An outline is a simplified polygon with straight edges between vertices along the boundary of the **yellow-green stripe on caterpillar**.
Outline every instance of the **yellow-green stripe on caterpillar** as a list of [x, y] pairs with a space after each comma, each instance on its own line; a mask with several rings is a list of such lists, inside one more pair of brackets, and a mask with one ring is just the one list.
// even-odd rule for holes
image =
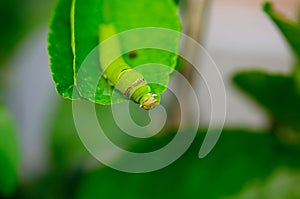
[[[117, 90], [130, 99], [135, 102], [139, 104], [142, 109], [149, 110], [155, 108], [159, 102], [156, 94], [151, 93], [151, 88], [145, 80], [142, 74], [133, 68], [130, 67], [121, 56], [120, 45], [117, 37], [110, 37], [116, 34], [115, 27], [111, 24], [102, 24], [99, 28], [99, 40], [103, 41], [109, 38], [109, 45], [100, 45], [100, 63], [101, 67], [104, 72], [104, 76]], [[120, 56], [114, 62], [110, 64], [110, 60], [114, 57], [114, 55]]]

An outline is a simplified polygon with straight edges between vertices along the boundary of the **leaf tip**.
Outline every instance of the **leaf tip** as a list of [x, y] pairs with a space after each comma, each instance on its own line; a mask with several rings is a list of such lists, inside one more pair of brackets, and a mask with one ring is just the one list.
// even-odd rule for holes
[[232, 76], [231, 80], [234, 85], [239, 87], [240, 83], [241, 76], [243, 76], [243, 73], [241, 72], [239, 73], [237, 73]]
[[272, 7], [272, 3], [268, 1], [267, 1], [262, 4], [262, 8], [264, 11], [265, 12], [269, 14], [271, 13]]

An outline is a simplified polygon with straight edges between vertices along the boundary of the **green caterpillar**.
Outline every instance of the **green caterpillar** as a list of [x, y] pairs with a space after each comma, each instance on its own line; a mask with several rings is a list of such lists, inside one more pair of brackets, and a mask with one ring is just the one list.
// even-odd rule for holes
[[[127, 97], [136, 103], [140, 104], [140, 107], [146, 110], [150, 110], [156, 107], [159, 102], [156, 94], [153, 94], [150, 87], [144, 78], [142, 74], [133, 68], [128, 65], [122, 57], [122, 56], [115, 60], [113, 63], [106, 67], [106, 63], [110, 63], [109, 62], [108, 58], [112, 56], [107, 53], [111, 53], [117, 55], [121, 55], [120, 50], [120, 45], [118, 40], [115, 36], [115, 38], [111, 39], [109, 49], [103, 49], [100, 44], [100, 60], [101, 68], [104, 72], [104, 76], [109, 82], [113, 86], [120, 92]], [[115, 27], [111, 24], [103, 24], [99, 26], [99, 41], [103, 41], [107, 39], [116, 34]]]

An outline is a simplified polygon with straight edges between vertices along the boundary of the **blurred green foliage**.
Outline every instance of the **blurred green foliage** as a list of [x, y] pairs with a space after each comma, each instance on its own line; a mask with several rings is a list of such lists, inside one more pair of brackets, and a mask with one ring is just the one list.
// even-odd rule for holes
[[22, 7], [25, 2], [26, 1], [13, 0], [9, 0], [11, 1], [0, 1], [0, 25], [1, 29], [0, 36], [0, 64], [3, 64], [2, 63], [11, 52], [13, 48], [19, 41], [23, 33], [24, 29], [24, 25]]
[[299, 170], [284, 168], [279, 168], [271, 175], [267, 179], [262, 181], [258, 180], [249, 183], [238, 195], [226, 198], [227, 199], [232, 199], [236, 198], [241, 199], [251, 199], [255, 198], [272, 199], [300, 199], [300, 192], [299, 188], [300, 180], [300, 175]]
[[46, 18], [50, 17], [47, 15], [50, 13], [51, 5], [53, 0], [45, 0], [41, 1], [33, 0], [8, 0], [10, 1], [0, 0], [0, 25], [1, 29], [0, 36], [0, 67], [5, 63], [15, 48], [20, 42], [23, 37], [35, 26], [43, 22]]
[[288, 43], [291, 47], [294, 53], [298, 60], [300, 60], [300, 37], [299, 39], [300, 31], [300, 26], [299, 22], [288, 19], [279, 13], [275, 11], [275, 10], [270, 2], [266, 2], [263, 6], [263, 8], [266, 13], [270, 18], [276, 25], [280, 31], [281, 31]]
[[60, 171], [64, 172], [68, 170], [73, 166], [75, 167], [84, 163], [89, 155], [81, 141], [78, 134], [77, 134], [75, 126], [72, 115], [72, 103], [68, 101], [62, 100], [58, 104], [57, 108], [57, 112], [54, 117], [55, 119], [51, 131], [51, 142], [50, 147], [51, 145], [52, 158], [53, 168]]
[[269, 74], [265, 72], [261, 71], [249, 71], [247, 72], [240, 72], [234, 77], [234, 81], [241, 89], [245, 91], [257, 102], [265, 109], [267, 110], [269, 114], [275, 121], [275, 122], [292, 128], [296, 131], [300, 131], [300, 90], [296, 81], [293, 77], [287, 75], [273, 74]]
[[[300, 154], [299, 148], [288, 147], [280, 144], [271, 134], [241, 130], [224, 130], [220, 140], [210, 155], [203, 159], [198, 159], [199, 148], [204, 138], [204, 133], [199, 132], [198, 136], [191, 147], [181, 158], [171, 165], [161, 170], [149, 173], [139, 174], [130, 174], [121, 172], [108, 168], [103, 168], [95, 171], [91, 171], [83, 177], [76, 191], [76, 199], [105, 198], [195, 198], [206, 198], [215, 199], [238, 194], [248, 183], [264, 179], [271, 174], [278, 168], [284, 167], [295, 168], [300, 168], [300, 159], [295, 157]], [[169, 139], [167, 136], [159, 139], [152, 138], [152, 142], [145, 145], [141, 143], [138, 146], [149, 150]]]
[[[200, 131], [192, 146], [178, 161], [161, 170], [143, 174], [132, 174], [120, 172], [101, 165], [97, 162], [93, 163], [91, 156], [86, 154], [86, 150], [80, 142], [73, 123], [71, 102], [65, 100], [61, 105], [55, 117], [52, 142], [52, 151], [56, 154], [52, 161], [56, 168], [26, 190], [22, 196], [24, 198], [74, 198], [78, 199], [101, 198], [195, 198], [203, 197], [212, 199], [226, 197], [236, 198], [236, 196], [245, 195], [250, 184], [253, 190], [258, 182], [261, 187], [269, 187], [269, 177], [276, 174], [281, 168], [300, 169], [300, 159], [296, 158], [300, 152], [300, 147], [283, 144], [271, 134], [266, 132], [258, 132], [247, 130], [238, 130], [230, 129], [224, 130], [220, 140], [210, 155], [203, 159], [198, 159], [199, 148], [204, 138], [204, 132]], [[98, 118], [103, 128], [112, 135], [107, 135], [120, 146], [127, 149], [130, 145], [130, 151], [152, 151], [164, 145], [172, 139], [174, 133], [169, 133], [162, 137], [156, 137], [137, 142], [130, 142], [125, 138], [117, 137], [122, 133], [113, 122], [109, 107], [101, 106], [96, 109], [107, 117]], [[266, 198], [273, 193], [265, 191]], [[261, 199], [258, 194], [253, 199]], [[287, 184], [285, 189], [289, 190]], [[297, 190], [293, 189], [297, 195]], [[85, 154], [84, 156], [78, 154]]]
[[[96, 198], [195, 198], [203, 197], [212, 199], [229, 197], [238, 198], [248, 194], [252, 189], [256, 194], [251, 199], [261, 199], [258, 193], [257, 182], [262, 189], [271, 186], [270, 176], [276, 175], [280, 169], [300, 170], [299, 147], [284, 144], [270, 133], [257, 131], [228, 129], [224, 130], [218, 143], [211, 153], [203, 159], [198, 158], [199, 149], [206, 133], [200, 130], [190, 149], [178, 160], [166, 168], [151, 173], [137, 174], [125, 173], [111, 169], [93, 160], [80, 141], [73, 123], [71, 101], [65, 101], [60, 104], [53, 124], [51, 149], [53, 153], [50, 170], [42, 177], [31, 184], [23, 187], [19, 198], [25, 199], [54, 198], [62, 199], [67, 198], [85, 199]], [[154, 137], [137, 142], [121, 136], [121, 131], [112, 120], [111, 110], [106, 106], [95, 107], [100, 112], [104, 114], [105, 118], [99, 117], [99, 121], [110, 135], [108, 135], [117, 145], [130, 151], [153, 151], [163, 146], [173, 138], [173, 132], [159, 137]], [[289, 189], [290, 185], [286, 185], [280, 189], [291, 194], [297, 194], [297, 189]], [[264, 191], [265, 199], [272, 195], [273, 191]]]
[[12, 119], [2, 104], [0, 102], [0, 195], [12, 195], [16, 189], [18, 185], [19, 163], [20, 163], [19, 150], [17, 140], [16, 130]]
[[[291, 47], [297, 60], [292, 71], [286, 75], [272, 74], [262, 71], [250, 71], [237, 73], [233, 79], [234, 82], [238, 87], [249, 95], [269, 113], [270, 117], [274, 122], [274, 131], [282, 131], [279, 129], [284, 129], [285, 132], [289, 129], [299, 134], [300, 130], [300, 70], [299, 66], [300, 56], [300, 25], [298, 22], [292, 21], [286, 18], [279, 13], [275, 11], [271, 3], [268, 2], [263, 5], [263, 8], [266, 13], [277, 26], [284, 36]], [[298, 135], [298, 145], [300, 140]]]
[[[300, 197], [299, 189], [300, 181], [300, 145], [289, 145], [280, 141], [271, 131], [256, 131], [237, 129], [225, 129], [217, 145], [209, 155], [203, 159], [198, 159], [198, 152], [205, 135], [204, 130], [199, 132], [193, 144], [181, 158], [169, 166], [161, 170], [149, 173], [139, 174], [132, 174], [120, 172], [106, 167], [93, 159], [81, 142], [76, 130], [72, 115], [72, 103], [68, 101], [59, 101], [51, 130], [50, 145], [51, 155], [48, 168], [42, 176], [29, 183], [20, 184], [18, 180], [19, 154], [17, 143], [17, 137], [12, 120], [4, 107], [0, 104], [0, 198], [56, 199], [73, 198], [77, 199], [112, 198], [206, 198], [272, 199], [296, 199]], [[296, 64], [294, 71], [287, 75], [275, 74], [259, 71], [240, 72], [234, 78], [234, 82], [264, 108], [275, 122], [299, 132], [300, 104], [299, 64]], [[130, 151], [150, 151], [155, 150], [163, 146], [173, 138], [173, 132], [146, 140], [137, 140], [123, 133], [118, 127], [114, 121], [109, 107], [95, 106], [99, 121], [104, 129], [109, 133], [108, 137], [119, 146]], [[263, 8], [283, 33], [297, 58], [299, 60], [299, 25], [284, 18], [273, 9], [268, 2]], [[132, 115], [136, 121], [142, 125], [149, 119], [146, 113], [133, 109]], [[10, 19], [16, 20], [16, 24], [11, 26], [11, 30], [17, 29], [19, 19]], [[8, 48], [13, 45], [13, 41], [4, 48]], [[3, 13], [9, 15], [16, 11]], [[8, 2], [0, 2], [4, 4], [11, 4]], [[11, 9], [16, 9], [12, 5]], [[85, 115], [88, 120], [89, 115]]]

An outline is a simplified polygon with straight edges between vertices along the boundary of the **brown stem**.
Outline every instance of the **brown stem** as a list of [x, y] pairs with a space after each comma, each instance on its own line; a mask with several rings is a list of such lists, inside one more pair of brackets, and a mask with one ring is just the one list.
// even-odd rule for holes
[[[190, 37], [199, 43], [200, 43], [204, 31], [204, 21], [207, 9], [210, 1], [206, 0], [181, 0], [179, 6], [180, 4], [180, 9], [183, 26], [183, 33]], [[180, 122], [181, 117], [189, 118], [191, 113], [186, 112], [182, 112], [181, 108], [175, 100], [172, 100], [169, 112], [169, 115], [167, 123], [166, 128], [171, 129], [176, 129]], [[185, 62], [180, 73], [188, 80], [191, 85], [193, 84], [193, 78], [194, 70], [191, 64]], [[189, 97], [188, 89], [186, 89], [186, 85], [180, 84], [177, 80], [176, 86], [179, 90], [179, 94], [185, 102], [180, 105], [189, 105]], [[180, 50], [184, 51], [191, 55], [193, 59], [197, 59], [197, 55], [195, 51], [192, 46], [188, 46], [187, 44], [183, 44]]]

